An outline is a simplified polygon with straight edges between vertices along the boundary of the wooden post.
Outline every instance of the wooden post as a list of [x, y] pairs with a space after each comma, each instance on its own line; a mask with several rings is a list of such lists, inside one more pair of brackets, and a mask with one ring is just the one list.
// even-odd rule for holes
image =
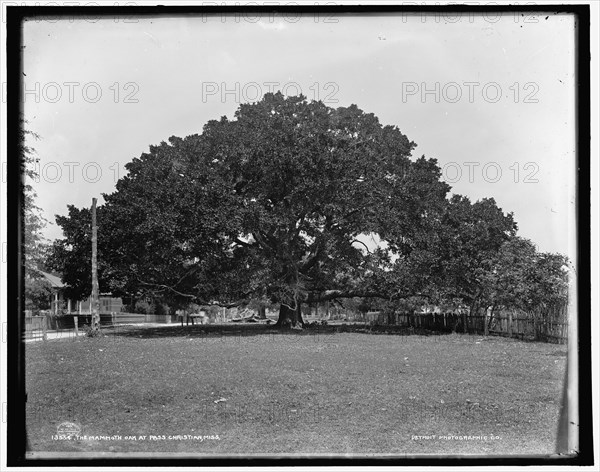
[[96, 209], [97, 198], [92, 198], [92, 207], [91, 211], [92, 215], [92, 290], [90, 304], [91, 302], [91, 314], [92, 312], [91, 326], [92, 330], [98, 330], [100, 327], [99, 304], [99, 290], [97, 270], [97, 232]]
[[42, 333], [43, 341], [47, 341], [47, 315], [44, 315], [43, 319], [42, 320]]
[[74, 319], [74, 323], [75, 335], [77, 338], [78, 334], [78, 317], [76, 314], [73, 319]]
[[487, 307], [489, 308], [485, 311], [484, 322], [484, 336], [488, 336], [489, 332], [488, 327], [488, 319], [491, 313], [491, 307]]
[[508, 314], [508, 324], [507, 329], [508, 333], [508, 337], [512, 337], [513, 331], [513, 313], [511, 309]]

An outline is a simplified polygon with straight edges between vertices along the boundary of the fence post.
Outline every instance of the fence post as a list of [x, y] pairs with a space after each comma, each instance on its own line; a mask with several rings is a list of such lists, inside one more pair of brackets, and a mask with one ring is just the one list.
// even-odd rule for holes
[[78, 316], [74, 316], [73, 321], [74, 319], [74, 323], [75, 335], [77, 338], [78, 334]]
[[42, 321], [42, 333], [43, 341], [47, 341], [47, 316], [44, 316], [43, 320]]
[[116, 315], [115, 312], [111, 312], [111, 323], [114, 327], [115, 323], [115, 319]]
[[488, 327], [488, 318], [490, 314], [491, 310], [491, 308], [489, 308], [485, 311], [484, 320], [484, 336], [488, 336], [489, 332]]
[[507, 329], [509, 338], [510, 337], [512, 337], [513, 327], [512, 325], [513, 321], [513, 312], [511, 311], [509, 311], [508, 316], [508, 324]]
[[97, 245], [97, 229], [96, 208], [97, 198], [92, 198], [92, 206], [91, 210], [92, 222], [92, 236], [91, 240], [92, 246], [92, 257], [91, 261], [92, 269], [92, 290], [90, 300], [91, 319], [90, 328], [95, 331], [100, 329], [100, 313], [99, 290], [98, 274]]

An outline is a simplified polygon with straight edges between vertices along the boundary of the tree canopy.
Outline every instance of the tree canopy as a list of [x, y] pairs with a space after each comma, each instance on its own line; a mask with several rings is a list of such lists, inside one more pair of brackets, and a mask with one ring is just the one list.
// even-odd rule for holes
[[482, 278], [482, 284], [485, 290], [484, 295], [488, 305], [496, 305], [531, 312], [541, 307], [547, 308], [561, 304], [568, 297], [568, 259], [561, 254], [545, 253], [538, 252], [534, 244], [525, 238], [515, 237], [503, 244], [497, 253], [493, 255], [490, 261], [490, 270]]
[[[411, 156], [415, 146], [396, 126], [383, 126], [373, 114], [362, 111], [355, 105], [333, 109], [320, 102], [270, 93], [257, 103], [240, 105], [233, 119], [209, 120], [200, 134], [170, 138], [127, 164], [128, 174], [117, 182], [116, 191], [104, 196], [105, 204], [98, 209], [100, 290], [122, 295], [161, 297], [177, 305], [190, 302], [232, 305], [254, 298], [281, 304], [280, 323], [301, 324], [300, 304], [353, 297], [376, 297], [395, 300], [416, 296], [439, 297], [455, 296], [471, 302], [483, 293], [481, 274], [490, 270], [490, 257], [516, 233], [516, 223], [489, 199], [474, 203], [458, 195], [447, 198], [450, 187], [442, 179], [437, 160]], [[50, 264], [59, 270], [77, 298], [89, 291], [89, 261], [90, 211], [69, 206], [69, 215], [56, 217], [66, 237], [55, 242]]]
[[19, 146], [21, 169], [23, 178], [21, 188], [23, 195], [23, 211], [24, 263], [28, 277], [38, 278], [41, 276], [40, 269], [46, 256], [47, 243], [43, 235], [43, 230], [47, 222], [41, 214], [41, 210], [35, 203], [37, 195], [31, 183], [38, 177], [34, 166], [39, 160], [34, 149], [27, 140], [40, 139], [37, 134], [27, 129], [25, 120], [21, 119]]

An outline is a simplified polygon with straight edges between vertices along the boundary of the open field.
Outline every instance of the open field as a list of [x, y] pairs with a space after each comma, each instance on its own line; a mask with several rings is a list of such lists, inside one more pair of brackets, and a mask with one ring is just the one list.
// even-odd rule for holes
[[[189, 328], [121, 328], [117, 334], [99, 338], [82, 338], [33, 343], [26, 346], [28, 439], [32, 451], [97, 452], [186, 452], [211, 455], [238, 454], [482, 454], [522, 455], [554, 453], [566, 357], [566, 346], [455, 334], [432, 336], [352, 333], [327, 330], [278, 333], [263, 325], [219, 334], [197, 325]], [[58, 425], [68, 421], [81, 427], [79, 438], [56, 439]]]

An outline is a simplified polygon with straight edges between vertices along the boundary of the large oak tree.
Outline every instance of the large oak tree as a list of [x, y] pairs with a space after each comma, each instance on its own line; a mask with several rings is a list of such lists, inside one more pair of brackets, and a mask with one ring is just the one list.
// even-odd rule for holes
[[[363, 112], [357, 106], [329, 108], [321, 102], [269, 93], [258, 103], [240, 105], [232, 120], [226, 117], [206, 123], [202, 133], [161, 143], [127, 164], [128, 175], [119, 180], [114, 193], [104, 196], [106, 203], [98, 211], [101, 289], [120, 294], [150, 294], [181, 305], [188, 302], [234, 304], [253, 298], [281, 304], [279, 324], [302, 324], [300, 304], [350, 297], [377, 297], [393, 300], [432, 293], [442, 282], [466, 276], [451, 286], [461, 291], [468, 283], [468, 265], [451, 261], [466, 250], [497, 249], [515, 228], [511, 218], [504, 215], [491, 199], [475, 207], [459, 198], [447, 200], [449, 186], [440, 180], [441, 171], [434, 159], [411, 157], [415, 146], [396, 126], [383, 126], [373, 114]], [[69, 207], [69, 216], [56, 219], [65, 233], [65, 239], [55, 242], [53, 265], [72, 287], [81, 286], [87, 275], [77, 271], [75, 260], [88, 261], [89, 211]], [[474, 243], [461, 233], [470, 227]], [[486, 226], [482, 221], [488, 217], [495, 222]], [[472, 234], [485, 227], [484, 235]]]

